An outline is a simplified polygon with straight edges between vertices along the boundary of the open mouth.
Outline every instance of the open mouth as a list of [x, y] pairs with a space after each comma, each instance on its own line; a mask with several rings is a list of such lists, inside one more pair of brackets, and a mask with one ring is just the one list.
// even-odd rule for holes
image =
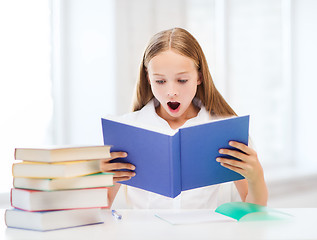
[[176, 110], [179, 108], [180, 104], [179, 102], [168, 102], [167, 104], [171, 110], [175, 111]]

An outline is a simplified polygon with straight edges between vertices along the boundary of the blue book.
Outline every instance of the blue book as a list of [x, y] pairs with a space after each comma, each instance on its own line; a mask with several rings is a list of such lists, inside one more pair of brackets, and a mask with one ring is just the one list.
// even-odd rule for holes
[[116, 159], [115, 161], [131, 163], [136, 166], [136, 176], [127, 181], [121, 183], [173, 198], [179, 195], [183, 191], [206, 186], [243, 179], [241, 175], [220, 165], [215, 159], [219, 156], [225, 156], [218, 153], [220, 148], [225, 148], [234, 149], [229, 146], [229, 141], [232, 140], [248, 144], [249, 130], [249, 116], [242, 116], [219, 120], [195, 126], [180, 128], [177, 132], [172, 135], [162, 133], [102, 118], [102, 125], [104, 141], [104, 145], [112, 145], [112, 151], [123, 151], [128, 153], [128, 157], [123, 159]]

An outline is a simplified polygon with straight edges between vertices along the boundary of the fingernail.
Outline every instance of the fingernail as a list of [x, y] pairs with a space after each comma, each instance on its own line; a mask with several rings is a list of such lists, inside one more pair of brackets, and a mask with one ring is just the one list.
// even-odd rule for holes
[[232, 147], [233, 143], [232, 141], [231, 141], [229, 141], [229, 145], [231, 145]]
[[123, 153], [123, 157], [127, 157], [129, 155], [127, 153]]
[[221, 149], [220, 148], [219, 153], [223, 153], [223, 150]]
[[220, 162], [220, 158], [216, 158], [216, 161], [219, 162]]

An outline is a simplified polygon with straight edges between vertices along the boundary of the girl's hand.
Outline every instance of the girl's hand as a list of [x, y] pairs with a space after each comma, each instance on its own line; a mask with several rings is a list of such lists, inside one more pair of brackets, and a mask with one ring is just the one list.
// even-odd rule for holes
[[258, 159], [256, 151], [244, 144], [234, 141], [229, 141], [229, 145], [242, 151], [242, 152], [236, 150], [224, 149], [219, 149], [219, 153], [232, 156], [242, 161], [238, 161], [233, 159], [229, 159], [224, 157], [218, 157], [216, 160], [221, 163], [221, 165], [240, 174], [245, 177], [246, 180], [250, 183], [254, 183], [258, 180], [262, 180], [264, 176], [263, 170], [261, 165]]
[[121, 181], [125, 181], [131, 179], [134, 175], [135, 177], [135, 172], [127, 171], [117, 171], [122, 169], [129, 170], [135, 170], [135, 166], [129, 163], [115, 163], [109, 162], [112, 160], [118, 158], [123, 158], [127, 157], [127, 153], [123, 152], [112, 152], [111, 154], [111, 158], [101, 160], [100, 163], [100, 167], [101, 171], [106, 172], [114, 173], [114, 177], [113, 178], [114, 182]]

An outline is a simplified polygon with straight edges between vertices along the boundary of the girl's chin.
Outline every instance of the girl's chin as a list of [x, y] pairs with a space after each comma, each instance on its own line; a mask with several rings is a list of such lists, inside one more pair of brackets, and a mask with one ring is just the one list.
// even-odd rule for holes
[[174, 109], [169, 108], [168, 110], [170, 110], [168, 112], [172, 114], [176, 114], [180, 112], [180, 108]]
[[166, 117], [168, 118], [172, 117], [170, 118], [177, 118], [181, 116], [182, 114], [180, 105], [178, 108], [174, 109], [170, 108], [168, 105], [165, 107], [160, 108], [162, 109], [158, 109], [158, 113], [161, 117], [165, 119]]
[[176, 108], [170, 108], [172, 107], [168, 106], [168, 113], [172, 114], [170, 115], [175, 115], [176, 114], [177, 115], [179, 113], [181, 109], [180, 105]]

